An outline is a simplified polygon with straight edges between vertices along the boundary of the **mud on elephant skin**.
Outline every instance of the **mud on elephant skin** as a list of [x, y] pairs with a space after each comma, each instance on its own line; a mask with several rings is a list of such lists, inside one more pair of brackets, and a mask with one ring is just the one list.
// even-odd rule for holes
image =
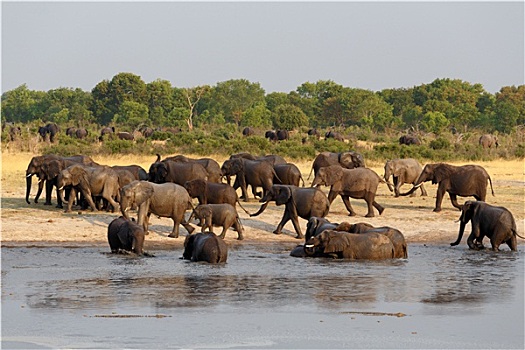
[[187, 236], [184, 243], [184, 249], [182, 258], [193, 262], [202, 261], [210, 263], [224, 263], [227, 261], [228, 251], [228, 247], [224, 241], [213, 233], [209, 232], [202, 233], [198, 233]]
[[224, 239], [228, 228], [233, 227], [237, 232], [238, 236], [237, 240], [244, 240], [243, 233], [244, 230], [235, 207], [229, 204], [199, 204], [193, 211], [189, 220], [194, 216], [199, 219], [202, 226], [201, 232], [210, 231], [208, 232], [213, 232], [213, 227], [223, 227], [220, 237]]
[[113, 220], [108, 226], [107, 237], [111, 252], [115, 254], [132, 252], [138, 255], [152, 256], [151, 254], [144, 252], [144, 244], [145, 236], [143, 228], [133, 221], [128, 220], [122, 216]]

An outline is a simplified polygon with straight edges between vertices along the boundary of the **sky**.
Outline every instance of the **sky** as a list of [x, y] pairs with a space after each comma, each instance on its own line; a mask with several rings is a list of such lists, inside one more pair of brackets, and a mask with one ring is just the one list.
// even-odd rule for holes
[[98, 83], [122, 72], [134, 73], [148, 83], [158, 79], [168, 80], [175, 87], [191, 87], [236, 79], [244, 79], [259, 83], [266, 92], [291, 92], [306, 81], [331, 80], [344, 86], [378, 91], [388, 88], [406, 88], [429, 83], [438, 78], [447, 78], [482, 84], [486, 91], [494, 93], [504, 86], [524, 84], [524, 1], [504, 2], [382, 2], [370, 1], [348, 2], [11, 2], [3, 1], [1, 11], [2, 23], [1, 88], [4, 93], [25, 83], [29, 89], [46, 91], [61, 87], [80, 88], [88, 92]]

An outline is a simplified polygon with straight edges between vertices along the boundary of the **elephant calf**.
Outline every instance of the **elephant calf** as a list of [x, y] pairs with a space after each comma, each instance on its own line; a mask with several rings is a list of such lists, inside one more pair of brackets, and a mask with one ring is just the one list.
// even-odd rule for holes
[[205, 232], [203, 233], [198, 233], [187, 236], [184, 243], [183, 259], [193, 261], [191, 262], [201, 261], [205, 261], [209, 263], [223, 263], [227, 262], [228, 248], [224, 241], [211, 232]]
[[201, 221], [202, 227], [201, 232], [205, 232], [207, 228], [211, 232], [213, 232], [213, 226], [218, 227], [222, 225], [223, 229], [220, 237], [224, 239], [228, 228], [232, 227], [238, 232], [238, 240], [243, 240], [243, 227], [240, 221], [240, 219], [235, 207], [229, 204], [201, 204], [195, 208], [192, 214]]
[[138, 255], [143, 255], [144, 253], [143, 248], [145, 236], [144, 229], [133, 221], [128, 220], [121, 215], [119, 218], [115, 219], [109, 224], [107, 238], [112, 253], [129, 252], [133, 252]]

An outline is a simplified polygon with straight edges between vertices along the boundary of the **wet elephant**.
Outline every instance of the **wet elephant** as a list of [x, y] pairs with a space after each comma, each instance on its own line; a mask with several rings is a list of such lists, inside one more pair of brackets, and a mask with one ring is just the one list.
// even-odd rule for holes
[[[404, 184], [414, 184], [422, 171], [422, 167], [416, 159], [410, 158], [405, 159], [394, 159], [386, 162], [384, 168], [385, 171], [384, 178], [388, 185], [389, 190], [395, 194], [395, 197], [398, 197], [400, 193], [400, 187]], [[427, 196], [427, 193], [423, 185], [420, 186], [422, 196]], [[393, 187], [388, 182], [391, 175], [393, 179]], [[415, 196], [415, 193], [411, 194]]]
[[308, 179], [309, 179], [313, 171], [315, 176], [318, 172], [320, 168], [325, 167], [332, 165], [339, 165], [344, 168], [349, 169], [360, 167], [365, 167], [365, 163], [364, 158], [361, 154], [353, 151], [349, 151], [347, 152], [342, 152], [338, 153], [330, 152], [323, 152], [316, 156], [313, 162], [311, 170]]
[[314, 216], [309, 219], [307, 223], [307, 228], [305, 234], [305, 241], [307, 241], [311, 238], [318, 235], [322, 232], [326, 230], [333, 230], [340, 225], [337, 223], [332, 223], [327, 219], [323, 217], [318, 217]]
[[194, 216], [199, 219], [202, 226], [201, 232], [210, 231], [208, 232], [213, 232], [213, 227], [223, 227], [220, 237], [224, 239], [228, 228], [233, 227], [237, 232], [238, 236], [237, 240], [243, 240], [243, 232], [244, 230], [235, 207], [229, 204], [200, 204], [194, 209], [190, 218]]
[[476, 165], [472, 165], [456, 166], [444, 163], [435, 163], [426, 165], [410, 191], [399, 194], [402, 196], [410, 195], [425, 182], [430, 181], [434, 184], [438, 184], [434, 213], [442, 210], [441, 206], [445, 192], [448, 192], [453, 206], [461, 210], [462, 206], [457, 203], [457, 196], [474, 196], [476, 200], [485, 201], [487, 186], [487, 179], [489, 182], [494, 196], [491, 179], [487, 172], [483, 167]]
[[228, 251], [228, 247], [224, 241], [213, 233], [209, 232], [202, 233], [197, 233], [186, 237], [184, 245], [183, 259], [193, 261], [191, 262], [204, 261], [210, 263], [224, 263], [227, 261]]
[[143, 251], [145, 235], [143, 228], [136, 223], [121, 216], [115, 219], [108, 225], [107, 236], [109, 245], [112, 253], [120, 253], [121, 251], [128, 252], [132, 252], [138, 255], [144, 255], [144, 249]]

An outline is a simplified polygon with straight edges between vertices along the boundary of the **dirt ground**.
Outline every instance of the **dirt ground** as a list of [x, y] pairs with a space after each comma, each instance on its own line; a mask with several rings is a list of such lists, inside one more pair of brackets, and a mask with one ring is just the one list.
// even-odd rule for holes
[[[107, 246], [107, 225], [120, 214], [103, 212], [77, 211], [67, 213], [52, 206], [43, 206], [43, 196], [37, 205], [33, 202], [37, 187], [37, 182], [34, 178], [31, 193], [31, 204], [25, 203], [25, 171], [30, 160], [33, 155], [28, 153], [12, 153], [4, 152], [2, 156], [1, 199], [1, 245], [6, 246]], [[444, 199], [441, 213], [433, 213], [437, 186], [427, 182], [425, 186], [429, 195], [421, 198], [419, 189], [416, 197], [394, 197], [385, 184], [379, 184], [376, 201], [386, 208], [383, 215], [365, 219], [366, 203], [362, 200], [350, 199], [358, 215], [354, 217], [349, 217], [340, 197], [334, 201], [327, 217], [331, 222], [366, 222], [376, 226], [390, 226], [401, 230], [409, 242], [440, 243], [449, 243], [456, 239], [459, 227], [459, 211], [452, 207], [447, 193]], [[520, 235], [524, 236], [525, 202], [525, 173], [524, 160], [502, 161], [475, 163], [484, 167], [491, 176], [494, 188], [495, 196], [491, 195], [488, 187], [487, 202], [494, 205], [505, 206], [514, 214]], [[272, 233], [282, 216], [284, 208], [270, 204], [264, 213], [257, 217], [251, 218], [239, 208], [237, 208], [245, 229], [245, 241], [236, 241], [236, 231], [229, 230], [226, 236], [227, 243], [231, 246], [249, 243], [282, 242], [291, 246], [303, 242], [295, 238], [292, 222], [287, 223], [281, 235], [276, 235]], [[187, 232], [184, 228], [180, 228], [181, 236], [177, 239], [167, 238], [173, 226], [171, 219], [151, 217], [150, 234], [146, 237], [145, 250], [181, 248]], [[148, 157], [140, 156], [128, 156], [100, 159], [94, 158], [99, 164], [115, 165], [138, 164], [147, 170], [156, 157], [153, 155]], [[307, 180], [312, 161], [295, 162], [301, 170], [308, 187], [314, 178]], [[260, 206], [259, 201], [251, 198], [249, 202], [242, 205], [250, 212], [256, 212]], [[382, 163], [370, 163], [366, 164], [381, 176], [384, 172]], [[304, 234], [306, 228], [306, 220], [299, 219]], [[210, 156], [222, 164], [225, 158]], [[459, 197], [460, 204], [468, 198]], [[405, 185], [401, 191], [409, 190], [409, 186]], [[471, 231], [469, 225], [465, 236]], [[468, 163], [453, 163], [460, 166]], [[329, 188], [322, 188], [327, 194]], [[461, 244], [466, 244], [466, 237]], [[56, 197], [52, 201], [56, 205]], [[218, 227], [215, 232], [221, 232]], [[523, 244], [524, 240], [517, 239]]]

